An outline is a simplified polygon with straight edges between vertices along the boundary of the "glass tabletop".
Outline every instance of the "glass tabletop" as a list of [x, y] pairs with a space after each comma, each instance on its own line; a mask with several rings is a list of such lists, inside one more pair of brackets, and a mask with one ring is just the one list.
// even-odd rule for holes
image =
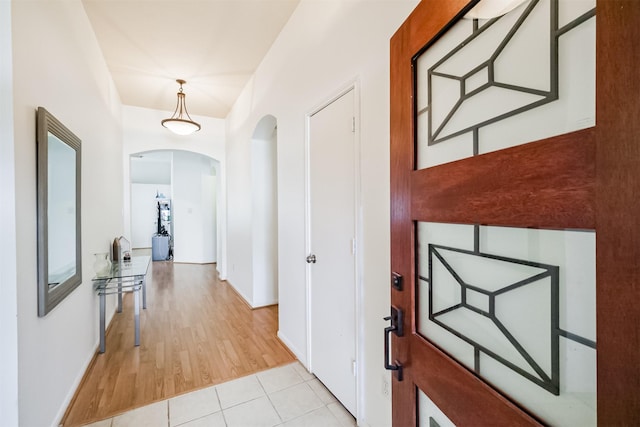
[[151, 256], [132, 256], [130, 261], [124, 262], [124, 261], [112, 263], [110, 271], [106, 274], [97, 275], [91, 280], [96, 281], [102, 281], [112, 279], [126, 278], [146, 275], [150, 261]]

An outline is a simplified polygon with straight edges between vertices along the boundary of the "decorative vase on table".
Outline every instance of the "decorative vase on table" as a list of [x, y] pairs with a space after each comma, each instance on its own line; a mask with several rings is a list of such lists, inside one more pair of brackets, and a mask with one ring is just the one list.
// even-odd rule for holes
[[106, 253], [96, 253], [94, 262], [93, 267], [97, 277], [106, 277], [110, 271], [111, 267], [111, 263], [109, 259], [109, 253], [105, 252]]

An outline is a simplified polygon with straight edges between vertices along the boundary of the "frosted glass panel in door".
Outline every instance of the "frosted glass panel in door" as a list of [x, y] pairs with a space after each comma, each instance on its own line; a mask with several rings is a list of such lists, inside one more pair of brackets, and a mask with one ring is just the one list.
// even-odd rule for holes
[[543, 230], [420, 222], [417, 227], [419, 265], [418, 270], [417, 331], [508, 397], [551, 425], [581, 426], [596, 425], [596, 351], [595, 286], [595, 232]]
[[440, 38], [416, 58], [414, 69], [416, 74], [417, 168], [421, 169], [452, 161], [582, 129], [595, 126], [595, 0], [530, 0], [500, 18], [488, 20], [461, 19]]
[[440, 409], [423, 391], [418, 388], [417, 390], [418, 402], [418, 427], [456, 427], [450, 420]]

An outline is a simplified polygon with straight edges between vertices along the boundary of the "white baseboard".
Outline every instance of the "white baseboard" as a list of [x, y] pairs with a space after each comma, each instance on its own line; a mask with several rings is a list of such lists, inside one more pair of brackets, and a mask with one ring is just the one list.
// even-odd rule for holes
[[299, 351], [299, 349], [291, 343], [291, 341], [287, 338], [278, 330], [277, 336], [283, 343], [296, 357], [301, 364], [308, 370], [308, 364], [305, 355]]

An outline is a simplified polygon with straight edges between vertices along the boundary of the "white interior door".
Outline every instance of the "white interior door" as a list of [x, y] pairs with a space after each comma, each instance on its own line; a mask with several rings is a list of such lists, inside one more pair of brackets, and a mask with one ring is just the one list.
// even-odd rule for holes
[[355, 259], [356, 213], [355, 203], [356, 175], [356, 156], [354, 114], [354, 90], [352, 89], [311, 116], [309, 122], [308, 178], [309, 200], [309, 248], [311, 257], [315, 256], [315, 262], [308, 258], [310, 289], [310, 369], [352, 414], [356, 414], [356, 391], [355, 362], [356, 356], [355, 325]]

